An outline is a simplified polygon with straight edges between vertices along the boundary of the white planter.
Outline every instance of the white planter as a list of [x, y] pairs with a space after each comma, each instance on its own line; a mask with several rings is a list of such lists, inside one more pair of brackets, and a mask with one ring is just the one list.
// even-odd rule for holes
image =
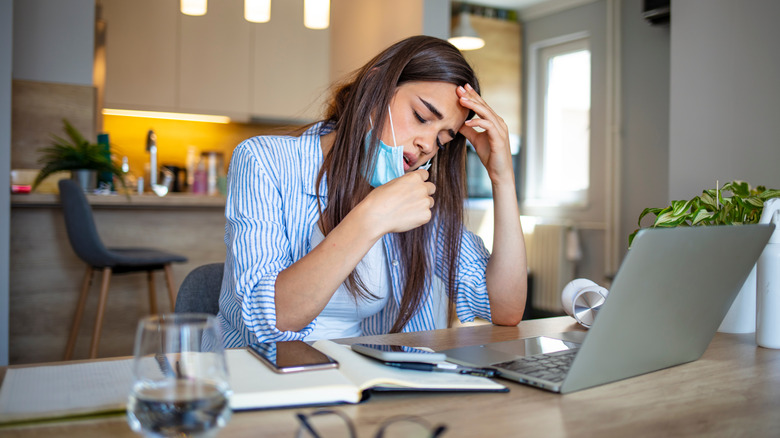
[[756, 329], [756, 267], [755, 264], [732, 305], [717, 331], [727, 333], [754, 333]]

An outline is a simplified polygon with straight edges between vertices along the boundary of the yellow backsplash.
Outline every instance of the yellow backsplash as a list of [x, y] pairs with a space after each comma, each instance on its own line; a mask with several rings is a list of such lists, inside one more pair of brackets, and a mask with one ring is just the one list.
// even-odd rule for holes
[[215, 151], [224, 153], [226, 168], [233, 150], [241, 141], [254, 136], [279, 132], [283, 127], [272, 125], [232, 123], [225, 124], [145, 118], [103, 115], [103, 130], [108, 133], [112, 153], [120, 161], [124, 155], [128, 158], [131, 173], [137, 176], [143, 176], [144, 165], [148, 162], [149, 156], [146, 150], [147, 130], [154, 129], [157, 139], [158, 163], [162, 165], [185, 166], [188, 149], [193, 146], [198, 153]]

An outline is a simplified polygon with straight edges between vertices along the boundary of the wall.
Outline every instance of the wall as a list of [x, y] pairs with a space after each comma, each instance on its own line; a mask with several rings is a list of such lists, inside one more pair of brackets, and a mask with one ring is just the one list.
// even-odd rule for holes
[[62, 118], [67, 117], [72, 124], [83, 133], [88, 134], [95, 131], [95, 101], [93, 83], [93, 73], [95, 21], [95, 0], [72, 0], [65, 2], [54, 0], [15, 0], [13, 14], [13, 55], [12, 74], [13, 78], [12, 127], [12, 152], [11, 160], [13, 168], [37, 168], [37, 149], [49, 141], [49, 133], [61, 133], [63, 128]]
[[341, 80], [352, 71], [360, 67], [389, 45], [406, 37], [422, 33], [423, 25], [423, 0], [396, 0], [392, 2], [355, 0], [332, 0], [331, 5], [331, 56], [330, 75], [331, 81]]
[[652, 26], [641, 17], [641, 0], [622, 0], [621, 41], [622, 71], [621, 76], [621, 109], [622, 125], [620, 130], [622, 149], [621, 178], [620, 244], [621, 260], [628, 247], [628, 237], [637, 227], [637, 220], [643, 208], [665, 206], [668, 202], [667, 197], [669, 182], [669, 60], [670, 28], [666, 26]]
[[330, 76], [332, 82], [343, 79], [345, 75], [360, 67], [388, 46], [404, 38], [414, 35], [423, 34], [446, 39], [449, 35], [450, 0], [397, 0], [391, 1], [331, 0], [331, 43]]
[[777, 83], [780, 73], [780, 59], [777, 47], [780, 35], [777, 19], [780, 15], [780, 3], [773, 0], [690, 0], [672, 3], [669, 195], [670, 199], [687, 199], [700, 194], [703, 189], [715, 187], [716, 180], [723, 182], [739, 179], [780, 189], [780, 146], [777, 141], [780, 136], [780, 88]]
[[11, 114], [12, 64], [13, 40], [13, 0], [0, 0], [0, 366], [8, 365], [9, 361], [9, 247], [10, 221], [10, 186]]
[[13, 78], [35, 81], [67, 83], [81, 85], [92, 85], [93, 70], [95, 14], [95, 0], [15, 0], [14, 4], [13, 27], [14, 31]]

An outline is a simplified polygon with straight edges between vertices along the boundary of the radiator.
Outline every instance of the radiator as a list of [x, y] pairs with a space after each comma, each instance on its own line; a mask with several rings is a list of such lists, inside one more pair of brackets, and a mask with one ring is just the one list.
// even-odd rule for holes
[[[533, 277], [533, 288], [531, 304], [533, 308], [558, 313], [563, 313], [561, 302], [561, 293], [564, 286], [575, 278], [575, 271], [576, 255], [579, 251], [576, 235], [576, 231], [567, 226], [548, 224], [537, 224], [534, 228], [532, 233], [526, 237], [526, 243], [529, 272]], [[573, 249], [572, 245], [578, 246]]]

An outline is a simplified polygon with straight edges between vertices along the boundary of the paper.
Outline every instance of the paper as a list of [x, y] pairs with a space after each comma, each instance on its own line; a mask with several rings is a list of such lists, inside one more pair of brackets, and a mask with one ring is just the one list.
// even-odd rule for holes
[[125, 359], [62, 365], [25, 367], [8, 369], [0, 389], [0, 423], [5, 422], [52, 418], [112, 411], [118, 411], [124, 409], [133, 380], [132, 369], [133, 359]]

